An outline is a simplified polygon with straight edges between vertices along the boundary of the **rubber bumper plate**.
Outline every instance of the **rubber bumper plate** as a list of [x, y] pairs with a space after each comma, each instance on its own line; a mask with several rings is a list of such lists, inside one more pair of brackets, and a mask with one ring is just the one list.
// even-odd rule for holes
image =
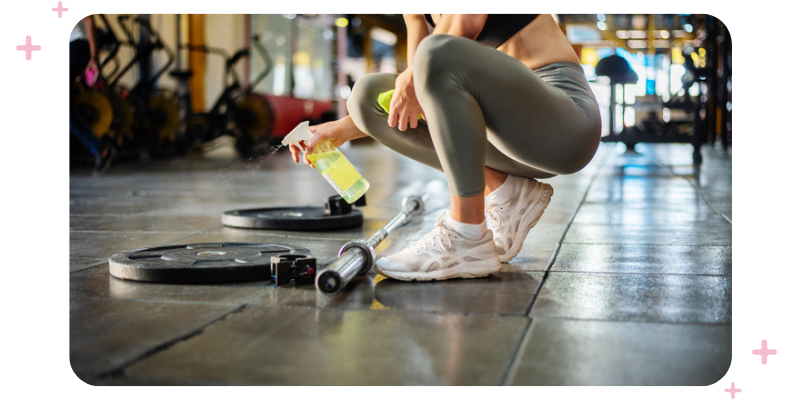
[[311, 252], [307, 248], [278, 244], [242, 243], [201, 243], [195, 244], [165, 246], [132, 250], [114, 255], [109, 260], [109, 270], [111, 275], [119, 279], [146, 282], [171, 283], [217, 283], [271, 280], [271, 257], [290, 254], [310, 256]]
[[363, 214], [360, 210], [354, 209], [344, 214], [332, 214], [326, 207], [281, 207], [277, 208], [266, 208], [225, 211], [222, 216], [222, 224], [230, 227], [256, 229], [283, 230], [306, 231], [337, 230], [353, 228], [363, 225]]

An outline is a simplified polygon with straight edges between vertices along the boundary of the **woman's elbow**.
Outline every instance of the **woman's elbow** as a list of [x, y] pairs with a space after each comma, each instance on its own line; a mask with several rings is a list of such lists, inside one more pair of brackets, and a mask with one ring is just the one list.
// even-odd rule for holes
[[462, 14], [455, 17], [456, 20], [454, 25], [460, 28], [459, 36], [474, 39], [479, 35], [483, 28], [488, 17], [488, 14]]

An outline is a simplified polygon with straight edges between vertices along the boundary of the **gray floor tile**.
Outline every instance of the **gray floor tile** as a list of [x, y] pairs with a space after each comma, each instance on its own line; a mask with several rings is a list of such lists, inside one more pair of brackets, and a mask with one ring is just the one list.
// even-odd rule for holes
[[300, 308], [249, 308], [205, 329], [202, 334], [181, 342], [126, 369], [126, 375], [136, 379], [156, 377], [177, 382], [199, 380], [210, 384], [348, 385], [499, 385], [529, 321], [523, 317], [505, 317], [383, 312], [320, 310]]
[[485, 278], [426, 282], [416, 282], [411, 284], [378, 276], [375, 280], [374, 297], [381, 306], [389, 308], [430, 312], [461, 313], [473, 314], [480, 313], [507, 315], [525, 315], [525, 314], [543, 274], [535, 272], [503, 271]]
[[717, 226], [642, 226], [584, 225], [574, 224], [570, 228], [565, 239], [566, 243], [617, 244], [635, 243], [640, 244], [671, 245], [719, 245], [724, 246], [732, 244], [732, 227], [723, 225]]
[[74, 299], [70, 301], [70, 360], [73, 371], [83, 380], [92, 384], [97, 377], [138, 358], [166, 343], [196, 332], [204, 326], [234, 310], [234, 306], [186, 304], [129, 301]]
[[593, 184], [586, 197], [586, 202], [598, 202], [623, 204], [652, 203], [658, 204], [662, 203], [691, 202], [700, 200], [702, 196], [687, 182], [682, 180], [681, 182], [667, 181], [673, 184], [656, 185], [660, 180], [648, 180], [647, 185], [640, 183], [630, 183], [625, 179], [599, 180]]
[[668, 206], [664, 205], [647, 206], [642, 204], [638, 205], [613, 203], [584, 203], [574, 219], [574, 224], [615, 225], [642, 226], [688, 226], [699, 228], [720, 226], [718, 227], [730, 226], [729, 222], [704, 202], [698, 201], [691, 204], [683, 203], [679, 205], [672, 204]]
[[535, 301], [532, 311], [532, 316], [648, 322], [701, 323], [730, 323], [732, 314], [731, 301], [732, 297], [731, 276], [723, 276], [596, 273], [575, 273], [553, 272], [548, 277]]
[[611, 386], [666, 386], [670, 385], [689, 386], [714, 384], [725, 375], [731, 362], [731, 325], [668, 324], [570, 320], [543, 318], [535, 318], [516, 368], [512, 371], [510, 384], [515, 385], [576, 386], [580, 385]]
[[196, 234], [187, 232], [179, 233], [139, 232], [70, 232], [70, 258], [108, 258], [115, 254], [134, 249], [167, 245], [176, 241], [194, 236]]
[[175, 206], [160, 201], [149, 199], [138, 199], [133, 201], [128, 199], [119, 200], [115, 198], [105, 198], [101, 197], [86, 201], [77, 201], [70, 204], [70, 216], [77, 216], [119, 215], [132, 215], [149, 212], [153, 212], [155, 210], [171, 208]]
[[545, 271], [549, 265], [556, 248], [558, 247], [558, 242], [543, 242], [536, 240], [526, 240], [521, 249], [519, 254], [508, 262], [503, 264], [503, 270], [514, 271]]
[[515, 271], [502, 271], [485, 278], [412, 283], [393, 280], [377, 274], [372, 270], [364, 276], [357, 277], [339, 295], [331, 296], [320, 293], [313, 286], [295, 285], [282, 286], [272, 290], [263, 291], [247, 299], [247, 304], [270, 307], [308, 307], [359, 310], [397, 310], [442, 313], [510, 315], [525, 315], [543, 273]]
[[70, 268], [70, 273], [94, 267], [103, 264], [107, 263], [108, 258], [70, 258], [69, 262]]
[[666, 274], [730, 275], [732, 268], [732, 246], [672, 246], [628, 244], [583, 244], [565, 243], [560, 250], [552, 271], [583, 272], [649, 273]]
[[107, 264], [98, 266], [70, 274], [70, 299], [92, 298], [115, 299], [125, 299], [147, 301], [161, 301], [230, 304], [235, 305], [245, 303], [248, 298], [273, 290], [276, 286], [270, 281], [260, 281], [224, 284], [169, 284], [127, 281], [116, 278], [110, 275]]
[[70, 217], [70, 231], [106, 231], [110, 232], [117, 231], [140, 232], [202, 232], [214, 229], [218, 229], [222, 226], [219, 216], [213, 217], [181, 216], [162, 216], [158, 217], [146, 216], [113, 216], [90, 216], [86, 217], [76, 216]]
[[125, 220], [125, 215], [91, 215], [87, 216], [79, 215], [71, 215], [69, 219], [70, 227], [69, 225], [70, 231], [98, 231], [100, 227], [108, 227], [109, 225], [118, 224]]

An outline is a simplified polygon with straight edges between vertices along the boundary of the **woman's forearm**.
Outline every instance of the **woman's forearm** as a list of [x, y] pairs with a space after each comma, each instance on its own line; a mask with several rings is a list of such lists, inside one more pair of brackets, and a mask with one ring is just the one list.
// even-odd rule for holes
[[89, 15], [80, 22], [83, 23], [90, 51], [90, 58], [94, 60], [97, 56], [96, 51], [96, 40], [94, 23], [93, 19], [91, 15]]
[[407, 65], [410, 67], [412, 63], [415, 52], [419, 44], [429, 33], [427, 25], [422, 14], [405, 14], [403, 15], [407, 30]]

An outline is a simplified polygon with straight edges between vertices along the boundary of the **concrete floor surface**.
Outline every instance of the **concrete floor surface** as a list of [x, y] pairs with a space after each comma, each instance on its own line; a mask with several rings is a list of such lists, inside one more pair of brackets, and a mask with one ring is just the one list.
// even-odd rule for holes
[[114, 166], [97, 179], [79, 168], [70, 172], [70, 362], [77, 376], [92, 385], [710, 385], [725, 375], [731, 360], [731, 286], [732, 242], [731, 153], [704, 146], [704, 164], [693, 167], [691, 146], [679, 144], [637, 145], [638, 154], [627, 154], [620, 144], [603, 144], [592, 162], [580, 173], [545, 180], [554, 187], [553, 200], [537, 226], [530, 232], [520, 254], [496, 274], [484, 279], [413, 283], [399, 282], [368, 272], [336, 297], [318, 293], [313, 286], [276, 286], [267, 281], [229, 284], [188, 285], [141, 283], [119, 280], [109, 275], [108, 257], [127, 250], [165, 245], [216, 242], [278, 243], [306, 247], [323, 263], [332, 260], [344, 242], [373, 234], [399, 211], [402, 198], [423, 189], [431, 195], [425, 215], [393, 233], [377, 250], [379, 256], [398, 251], [431, 230], [439, 213], [450, 205], [444, 175], [373, 144], [360, 144], [343, 150], [370, 183], [363, 227], [341, 231], [309, 232], [247, 230], [221, 226], [221, 213], [234, 209], [304, 205], [321, 206], [334, 191], [315, 170], [291, 163], [287, 152], [242, 162], [224, 149], [203, 157]]

